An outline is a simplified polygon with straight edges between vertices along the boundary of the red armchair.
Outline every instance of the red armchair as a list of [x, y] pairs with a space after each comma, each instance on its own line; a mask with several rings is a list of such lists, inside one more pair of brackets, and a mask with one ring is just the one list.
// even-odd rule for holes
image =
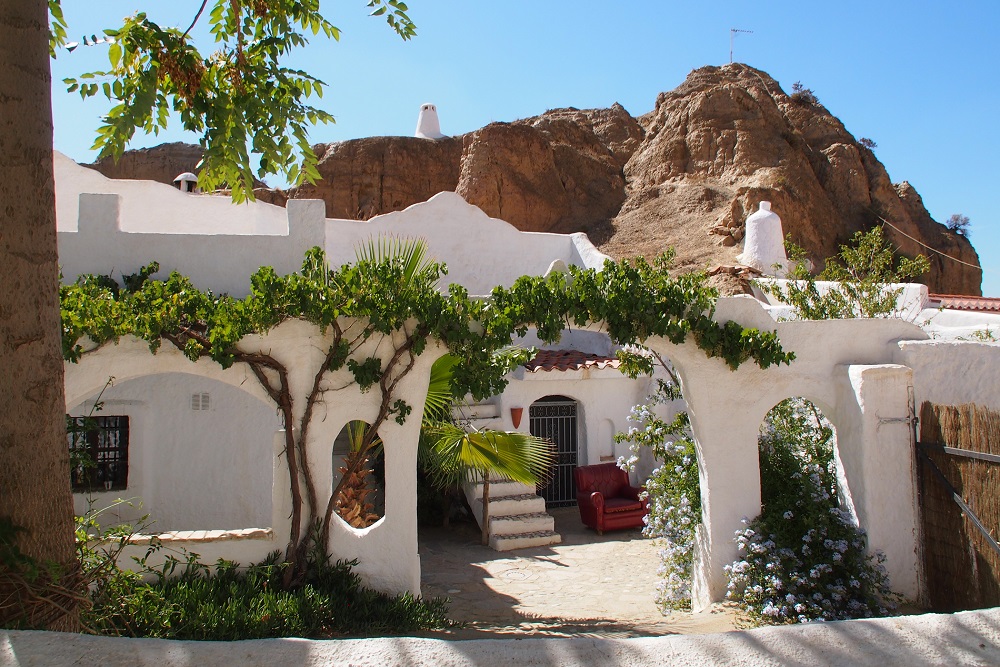
[[602, 535], [603, 531], [639, 527], [644, 526], [644, 518], [649, 512], [648, 500], [640, 500], [639, 495], [644, 489], [630, 486], [627, 473], [614, 463], [603, 464], [577, 467], [574, 471], [577, 491], [576, 495], [582, 521], [586, 525], [596, 530], [598, 535]]

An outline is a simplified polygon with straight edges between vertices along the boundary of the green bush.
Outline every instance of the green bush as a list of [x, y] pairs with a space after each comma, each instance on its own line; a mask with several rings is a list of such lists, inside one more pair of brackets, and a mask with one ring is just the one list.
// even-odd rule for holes
[[727, 567], [730, 599], [735, 600], [753, 623], [772, 624], [844, 619], [888, 615], [899, 597], [891, 592], [882, 553], [868, 554], [866, 534], [851, 522], [850, 517], [838, 505], [833, 451], [834, 433], [831, 425], [812, 403], [801, 399], [787, 399], [771, 410], [759, 440], [763, 507], [761, 514], [735, 535], [741, 558]]
[[[392, 596], [366, 588], [352, 569], [357, 561], [332, 563], [314, 548], [306, 581], [285, 590], [281, 579], [287, 566], [276, 551], [260, 563], [245, 568], [221, 559], [212, 567], [199, 563], [197, 554], [189, 553], [184, 561], [170, 556], [159, 570], [145, 567], [145, 558], [139, 560], [142, 574], [118, 568], [109, 554], [115, 554], [122, 535], [131, 533], [127, 527], [102, 536], [101, 543], [113, 545], [107, 551], [94, 546], [93, 534], [79, 547], [83, 564], [94, 575], [87, 606], [82, 613], [82, 623], [89, 632], [102, 635], [203, 640], [235, 640], [278, 637], [324, 638], [349, 635], [372, 636], [450, 627], [446, 599], [420, 600], [409, 594]], [[146, 559], [158, 548], [155, 544], [147, 553]]]
[[797, 318], [808, 320], [889, 317], [899, 317], [902, 313], [898, 303], [904, 287], [892, 287], [893, 283], [912, 281], [930, 270], [930, 262], [922, 255], [917, 255], [914, 259], [898, 256], [879, 225], [866, 232], [858, 231], [852, 238], [852, 245], [842, 245], [840, 255], [826, 259], [826, 267], [818, 276], [819, 280], [836, 282], [827, 291], [820, 293], [816, 277], [810, 274], [804, 250], [787, 238], [785, 244], [789, 259], [794, 265], [788, 276], [792, 281], [783, 285], [766, 281], [760, 284], [762, 291], [795, 308]]

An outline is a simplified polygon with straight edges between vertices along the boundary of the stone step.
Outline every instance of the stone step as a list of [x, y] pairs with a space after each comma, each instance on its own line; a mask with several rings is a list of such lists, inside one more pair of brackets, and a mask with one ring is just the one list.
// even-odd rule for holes
[[[535, 494], [536, 490], [534, 486], [524, 484], [512, 481], [490, 481], [490, 494], [491, 498], [499, 496], [509, 496], [529, 494]], [[481, 499], [483, 495], [483, 485], [481, 482], [475, 484], [473, 491], [475, 499]]]
[[[545, 500], [536, 494], [526, 494], [495, 496], [491, 493], [489, 503], [489, 516], [494, 517], [527, 514], [532, 514], [545, 512]], [[480, 497], [478, 511], [481, 517], [482, 500]]]
[[494, 535], [513, 535], [526, 533], [547, 532], [554, 532], [554, 518], [545, 512], [505, 516], [491, 516], [489, 520], [489, 534]]
[[490, 546], [495, 550], [501, 552], [533, 547], [545, 546], [561, 543], [561, 536], [553, 531], [538, 531], [511, 535], [491, 535], [489, 541]]

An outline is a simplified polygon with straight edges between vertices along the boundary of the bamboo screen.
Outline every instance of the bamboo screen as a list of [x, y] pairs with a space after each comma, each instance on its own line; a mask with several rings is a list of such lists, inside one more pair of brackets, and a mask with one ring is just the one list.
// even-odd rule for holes
[[[1000, 606], [1000, 558], [954, 500], [940, 479], [923, 457], [918, 457], [920, 481], [925, 573], [931, 607], [939, 612]], [[956, 406], [933, 405], [925, 402], [921, 407], [921, 442], [941, 444], [974, 452], [1000, 455], [1000, 414], [971, 404]], [[1000, 464], [957, 456], [927, 448], [926, 453], [996, 540], [1000, 529]]]

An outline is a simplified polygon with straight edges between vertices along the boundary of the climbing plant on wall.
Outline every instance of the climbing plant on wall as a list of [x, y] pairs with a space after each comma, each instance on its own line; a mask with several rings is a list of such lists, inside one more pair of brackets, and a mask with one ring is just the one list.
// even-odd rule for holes
[[[431, 340], [438, 340], [460, 359], [452, 378], [456, 392], [480, 399], [501, 392], [505, 384], [504, 376], [521, 358], [495, 354], [535, 326], [542, 341], [556, 341], [564, 327], [602, 323], [613, 340], [627, 344], [660, 335], [680, 345], [690, 336], [708, 356], [719, 357], [733, 369], [749, 359], [764, 367], [794, 358], [782, 350], [775, 334], [712, 320], [716, 294], [695, 276], [670, 277], [665, 262], [607, 262], [601, 270], [571, 268], [567, 274], [519, 278], [511, 288], [496, 288], [486, 300], [473, 299], [457, 284], [442, 292], [436, 285], [446, 268], [411, 256], [363, 256], [355, 263], [331, 269], [319, 247], [307, 251], [301, 271], [283, 276], [264, 266], [251, 276], [249, 295], [241, 299], [201, 290], [176, 272], [161, 280], [150, 279], [160, 268], [153, 263], [121, 287], [107, 278], [85, 276], [61, 289], [64, 358], [75, 362], [85, 355], [84, 336], [99, 346], [128, 335], [147, 341], [153, 354], [166, 342], [193, 360], [208, 358], [225, 367], [244, 363], [277, 407], [284, 423], [292, 503], [291, 534], [286, 551], [286, 586], [303, 578], [311, 532], [300, 527], [316, 527], [321, 545], [327, 545], [337, 490], [323, 507], [309, 465], [307, 438], [319, 404], [330, 389], [325, 382], [331, 373], [346, 368], [360, 391], [378, 391], [379, 408], [364, 437], [371, 443], [386, 420], [405, 423], [413, 409], [397, 390]], [[304, 396], [294, 396], [287, 369], [276, 356], [243, 344], [249, 335], [264, 334], [291, 318], [314, 324], [325, 352], [313, 372], [311, 390]], [[362, 356], [362, 347], [374, 338], [388, 351], [378, 356]], [[305, 401], [301, 416], [296, 418], [294, 401]]]
[[[629, 444], [631, 456], [619, 458], [618, 465], [624, 469], [633, 470], [643, 449], [649, 449], [656, 464], [644, 484], [644, 493], [649, 500], [650, 512], [643, 532], [645, 536], [661, 540], [659, 552], [660, 564], [658, 572], [661, 578], [656, 591], [656, 601], [663, 613], [690, 609], [692, 580], [695, 557], [695, 539], [697, 527], [701, 522], [701, 499], [697, 455], [687, 412], [678, 412], [670, 419], [665, 419], [659, 406], [682, 398], [678, 381], [666, 361], [654, 353], [657, 364], [669, 374], [670, 380], [657, 378], [657, 389], [644, 403], [633, 407], [628, 417], [631, 425], [628, 430], [615, 435], [615, 442]], [[638, 357], [633, 351], [628, 356]]]

